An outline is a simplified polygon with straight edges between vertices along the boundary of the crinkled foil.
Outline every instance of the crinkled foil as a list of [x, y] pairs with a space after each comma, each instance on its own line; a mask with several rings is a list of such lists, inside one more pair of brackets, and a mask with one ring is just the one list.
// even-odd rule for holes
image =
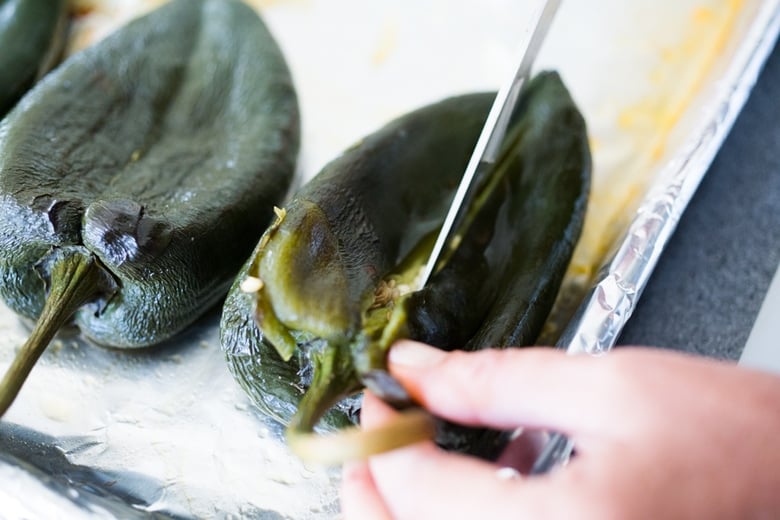
[[[97, 348], [75, 335], [59, 337], [41, 358], [14, 405], [0, 423], [0, 519], [191, 518], [237, 518], [315, 520], [338, 517], [338, 469], [304, 465], [286, 449], [280, 426], [262, 417], [230, 376], [218, 340], [218, 308], [174, 341], [139, 353]], [[558, 344], [574, 352], [599, 353], [610, 349], [630, 314], [667, 239], [747, 95], [778, 33], [778, 0], [598, 0], [594, 2], [564, 2], [538, 61], [538, 68], [558, 68], [587, 118], [594, 152], [594, 189], [580, 255], [573, 263], [590, 278], [590, 266], [605, 265]], [[250, 0], [262, 13], [288, 59], [300, 95], [303, 123], [303, 147], [298, 174], [301, 183], [357, 139], [399, 114], [448, 95], [497, 88], [515, 68], [519, 34], [534, 7], [533, 2], [426, 0], [415, 2], [340, 0]], [[100, 4], [107, 8], [83, 18], [72, 48], [82, 47], [112, 24], [158, 4], [163, 0], [79, 0], [78, 4]], [[0, 304], [0, 370], [4, 370], [29, 331], [12, 312]], [[665, 103], [678, 108], [662, 121], [652, 117]], [[657, 150], [646, 149], [658, 132], [669, 134]], [[627, 193], [640, 192], [638, 211], [624, 201]], [[608, 231], [614, 221], [624, 219], [630, 224]], [[599, 238], [607, 242], [614, 254], [603, 253]], [[675, 94], [682, 84], [687, 92]]]
[[690, 138], [676, 156], [659, 170], [656, 181], [649, 190], [612, 258], [603, 268], [574, 318], [559, 340], [558, 345], [569, 353], [603, 354], [612, 348], [631, 314], [670, 236], [747, 98], [769, 53], [773, 48], [780, 32], [780, 4], [776, 1], [768, 1], [756, 16], [755, 23], [721, 80], [714, 86], [716, 90], [712, 97], [700, 111], [696, 127]]
[[[768, 55], [772, 51], [780, 31], [780, 4], [776, 1], [766, 2], [756, 18], [754, 26], [725, 73], [713, 96], [702, 109], [691, 136], [679, 153], [658, 172], [657, 178], [638, 209], [615, 253], [599, 272], [596, 281], [558, 341], [557, 346], [571, 354], [601, 355], [611, 350], [635, 308], [637, 302], [670, 236], [747, 98]], [[561, 434], [553, 433], [534, 465], [533, 473], [545, 473], [555, 466], [568, 463], [574, 444]]]

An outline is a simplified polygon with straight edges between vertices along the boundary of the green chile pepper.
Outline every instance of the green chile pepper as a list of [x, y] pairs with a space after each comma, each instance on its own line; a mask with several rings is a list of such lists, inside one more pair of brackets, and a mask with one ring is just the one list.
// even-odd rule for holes
[[[496, 166], [481, 183], [468, 215], [425, 289], [408, 293], [426, 258], [494, 98], [492, 94], [474, 94], [446, 100], [410, 113], [368, 137], [334, 161], [299, 192], [264, 235], [249, 261], [245, 264], [226, 300], [221, 326], [222, 341], [232, 373], [263, 412], [289, 425], [287, 437], [294, 449], [317, 424], [328, 431], [351, 423], [354, 402], [342, 399], [367, 385], [388, 401], [406, 401], [405, 394], [385, 371], [385, 352], [394, 339], [407, 336], [447, 348], [469, 349], [532, 345], [548, 315], [582, 227], [590, 181], [590, 156], [585, 123], [557, 73], [542, 73], [525, 88]], [[327, 462], [329, 455], [310, 451], [329, 448], [316, 443], [304, 448], [306, 454]], [[406, 442], [396, 439], [379, 450]]]
[[0, 0], [0, 118], [5, 114], [34, 82], [45, 74], [58, 60], [63, 50], [67, 33], [68, 19], [67, 0]]
[[[455, 171], [465, 164], [490, 107], [490, 95], [462, 97], [427, 107], [403, 117], [370, 136], [328, 165], [290, 203], [278, 234], [272, 226], [240, 273], [226, 300], [220, 329], [222, 343], [237, 377], [264, 412], [287, 424], [295, 413], [304, 390], [311, 383], [312, 367], [323, 345], [302, 337], [298, 349], [295, 339], [288, 337], [281, 356], [266, 337], [276, 329], [284, 336], [285, 327], [271, 327], [275, 312], [267, 313], [261, 327], [255, 319], [255, 295], [241, 291], [240, 285], [263, 258], [277, 258], [263, 253], [265, 237], [286, 238], [284, 247], [275, 247], [282, 255], [277, 263], [280, 273], [265, 280], [278, 295], [280, 305], [287, 303], [301, 308], [288, 311], [314, 323], [297, 327], [302, 330], [320, 329], [320, 335], [334, 337], [344, 343], [360, 329], [363, 309], [383, 277], [404, 257], [408, 255], [419, 239], [435, 232], [447, 207], [446, 194], [453, 193], [458, 181]], [[324, 422], [334, 428], [351, 424], [349, 412], [336, 409], [329, 413]], [[258, 302], [257, 311], [263, 311], [266, 307]]]
[[70, 58], [32, 89], [0, 125], [0, 295], [15, 312], [39, 321], [0, 385], [0, 415], [9, 406], [27, 374], [55, 332], [71, 317], [89, 340], [112, 347], [133, 348], [157, 344], [179, 332], [223, 297], [239, 268], [272, 216], [270, 208], [284, 198], [292, 179], [299, 143], [299, 117], [296, 95], [286, 63], [271, 34], [253, 10], [237, 0], [176, 0], [130, 23], [96, 45]]

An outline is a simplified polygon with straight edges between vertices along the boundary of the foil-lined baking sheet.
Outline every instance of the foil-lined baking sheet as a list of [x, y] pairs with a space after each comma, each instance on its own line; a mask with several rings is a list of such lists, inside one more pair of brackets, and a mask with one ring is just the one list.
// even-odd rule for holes
[[[257, 413], [229, 374], [218, 343], [218, 308], [173, 342], [142, 352], [124, 352], [95, 347], [75, 335], [62, 334], [48, 349], [0, 426], [0, 518], [261, 518], [322, 519], [338, 517], [338, 470], [302, 464], [285, 448], [280, 427]], [[610, 348], [627, 320], [668, 237], [744, 101], [779, 31], [779, 0], [595, 0], [591, 2], [564, 2], [536, 66], [559, 70], [588, 121], [594, 158], [594, 180], [586, 226], [545, 338], [573, 351], [600, 352]], [[289, 61], [300, 97], [303, 121], [303, 147], [297, 175], [303, 183], [346, 147], [394, 117], [423, 104], [465, 92], [497, 89], [511, 72], [534, 2], [426, 0], [254, 0]], [[159, 0], [78, 0], [80, 16], [75, 20], [71, 53], [92, 42], [132, 17], [163, 2]], [[29, 331], [9, 309], [0, 306], [0, 370], [4, 370]]]

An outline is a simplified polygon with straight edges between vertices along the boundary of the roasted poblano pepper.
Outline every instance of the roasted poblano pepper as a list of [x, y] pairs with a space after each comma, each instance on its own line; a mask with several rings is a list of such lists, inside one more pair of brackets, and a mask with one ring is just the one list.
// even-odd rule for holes
[[298, 193], [265, 234], [238, 277], [225, 303], [221, 327], [222, 341], [232, 373], [264, 412], [289, 425], [287, 437], [294, 449], [319, 423], [326, 430], [349, 423], [349, 408], [342, 399], [365, 386], [392, 400], [398, 389], [385, 371], [385, 354], [394, 338], [411, 337], [445, 348], [473, 349], [533, 344], [551, 308], [582, 226], [590, 181], [590, 156], [585, 123], [557, 73], [542, 73], [525, 88], [495, 168], [482, 179], [468, 213], [429, 283], [422, 291], [411, 292], [439, 228], [494, 98], [492, 94], [475, 94], [454, 98], [417, 110], [387, 125], [336, 159]]
[[67, 34], [68, 18], [67, 0], [0, 0], [0, 119], [7, 112], [32, 84], [50, 69], [58, 60], [62, 52]]
[[299, 141], [299, 118], [296, 96], [286, 63], [270, 33], [253, 10], [237, 0], [176, 0], [132, 22], [94, 46], [70, 58], [32, 89], [0, 125], [0, 295], [15, 312], [39, 321], [3, 380], [0, 390], [0, 414], [7, 408], [30, 369], [52, 336], [71, 316], [86, 337], [105, 346], [133, 348], [156, 344], [176, 334], [223, 297], [241, 265], [272, 217], [271, 208], [282, 200], [292, 179]]

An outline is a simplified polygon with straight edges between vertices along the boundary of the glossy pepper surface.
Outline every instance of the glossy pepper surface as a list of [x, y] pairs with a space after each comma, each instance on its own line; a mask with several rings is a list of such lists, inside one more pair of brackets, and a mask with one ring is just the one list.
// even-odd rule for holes
[[[128, 349], [156, 344], [178, 333], [222, 297], [269, 220], [272, 206], [284, 197], [292, 179], [299, 140], [299, 119], [295, 91], [283, 56], [265, 25], [253, 10], [237, 0], [176, 0], [132, 22], [94, 46], [70, 58], [31, 90], [0, 125], [0, 295], [15, 312], [40, 321], [21, 356], [37, 357], [48, 339], [71, 316], [86, 337], [100, 344]], [[6, 382], [18, 379], [13, 365]]]
[[515, 113], [495, 168], [481, 180], [470, 210], [426, 288], [415, 292], [415, 282], [454, 193], [493, 100], [493, 94], [465, 95], [425, 107], [395, 120], [342, 154], [297, 194], [264, 235], [250, 260], [246, 263], [226, 301], [220, 330], [232, 373], [264, 412], [290, 425], [291, 440], [321, 424], [326, 430], [349, 423], [355, 402], [341, 400], [366, 385], [390, 401], [402, 394], [385, 372], [385, 354], [392, 340], [407, 336], [443, 347], [469, 349], [533, 344], [550, 310], [581, 229], [589, 190], [590, 158], [585, 123], [557, 73], [542, 73], [529, 84]]

